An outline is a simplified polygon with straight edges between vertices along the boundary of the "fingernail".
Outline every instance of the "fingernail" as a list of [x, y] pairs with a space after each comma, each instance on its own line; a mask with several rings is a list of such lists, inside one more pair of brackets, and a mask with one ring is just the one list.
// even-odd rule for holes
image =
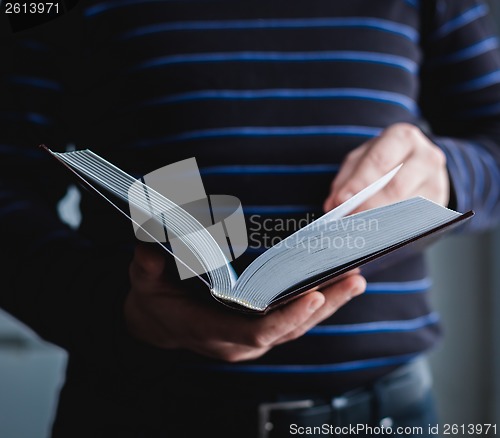
[[315, 312], [317, 310], [322, 306], [323, 302], [324, 301], [319, 298], [317, 298], [311, 302], [308, 309], [311, 313]]

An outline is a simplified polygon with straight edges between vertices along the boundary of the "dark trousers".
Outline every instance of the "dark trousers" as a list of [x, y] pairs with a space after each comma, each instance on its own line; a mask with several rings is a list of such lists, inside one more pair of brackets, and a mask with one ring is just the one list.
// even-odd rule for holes
[[428, 367], [426, 361], [419, 361], [400, 368], [366, 388], [362, 388], [332, 397], [314, 394], [299, 394], [247, 395], [235, 390], [236, 397], [227, 397], [217, 393], [207, 393], [195, 391], [189, 397], [175, 389], [175, 385], [158, 389], [157, 393], [149, 391], [139, 397], [140, 391], [136, 392], [118, 388], [126, 392], [119, 403], [107, 395], [112, 391], [104, 391], [91, 404], [88, 397], [75, 397], [74, 394], [95, 393], [88, 382], [80, 381], [80, 389], [71, 396], [67, 390], [62, 392], [57, 420], [54, 425], [52, 438], [115, 438], [184, 438], [210, 436], [221, 438], [275, 438], [292, 437], [349, 436], [378, 437], [382, 436], [421, 437], [437, 437], [429, 428], [438, 424]]
[[[349, 437], [378, 437], [385, 436], [422, 438], [439, 437], [430, 432], [429, 428], [438, 424], [433, 393], [429, 388], [421, 401], [407, 407], [404, 411], [393, 417], [386, 417], [380, 420], [367, 423], [355, 423], [338, 426], [331, 422], [323, 422], [315, 425], [301, 426], [296, 423], [290, 423], [287, 428], [277, 431], [269, 431], [268, 438], [301, 437], [321, 437], [326, 436]], [[257, 438], [261, 436], [254, 422], [249, 421], [249, 417], [254, 418], [249, 411], [236, 414], [229, 411], [225, 413], [221, 411], [215, 412], [216, 407], [207, 409], [201, 416], [182, 419], [178, 417], [166, 427], [164, 431], [144, 431], [136, 436], [145, 438], [156, 437], [189, 437], [216, 436], [220, 438]], [[385, 426], [385, 435], [379, 430]], [[390, 436], [388, 433], [389, 426], [393, 432]]]
[[250, 438], [279, 438], [299, 436], [311, 437], [328, 436], [349, 436], [378, 437], [382, 436], [423, 437], [436, 437], [435, 430], [429, 429], [437, 424], [436, 408], [432, 390], [430, 373], [426, 360], [420, 360], [396, 370], [367, 388], [362, 388], [331, 398], [317, 397], [313, 394], [295, 395], [278, 395], [264, 402], [246, 397], [222, 401], [217, 399], [179, 400], [171, 405], [171, 415], [166, 414], [169, 419], [163, 426], [164, 430], [149, 434], [144, 431], [144, 437], [193, 437], [213, 435], [219, 438], [227, 437]]

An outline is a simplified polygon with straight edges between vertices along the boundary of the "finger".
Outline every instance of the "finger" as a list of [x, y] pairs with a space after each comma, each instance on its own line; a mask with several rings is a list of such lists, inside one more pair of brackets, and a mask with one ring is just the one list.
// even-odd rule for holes
[[350, 177], [343, 185], [338, 187], [336, 193], [333, 194], [337, 202], [342, 203], [384, 175], [389, 171], [402, 162], [406, 162], [411, 151], [406, 147], [402, 147], [394, 138], [382, 138], [377, 142], [375, 142], [371, 148], [362, 156]]
[[331, 279], [312, 289], [310, 290], [318, 290], [322, 291], [334, 284], [335, 284], [341, 281], [350, 276], [358, 274], [361, 274], [361, 269], [359, 268], [355, 268], [343, 273]]
[[318, 323], [331, 316], [339, 309], [350, 301], [355, 297], [361, 295], [366, 290], [366, 279], [362, 276], [357, 274], [348, 277], [344, 280], [343, 280], [341, 285], [334, 285], [322, 290], [325, 297], [325, 303], [313, 316], [308, 322], [310, 326], [309, 329], [318, 324]]
[[332, 183], [332, 188], [334, 189], [342, 184], [350, 178], [352, 172], [358, 164], [359, 160], [373, 144], [378, 139], [374, 138], [365, 142], [355, 149], [348, 153], [345, 159], [342, 163], [339, 172]]
[[328, 287], [322, 291], [325, 298], [324, 304], [315, 312], [311, 316], [308, 320], [294, 330], [288, 333], [275, 342], [277, 345], [298, 338], [322, 321], [332, 315], [341, 307], [346, 304], [354, 297], [363, 293], [366, 288], [366, 280], [360, 275], [354, 274], [347, 277], [340, 282]]
[[410, 157], [401, 169], [383, 189], [368, 199], [349, 214], [354, 214], [362, 211], [387, 205], [419, 195], [423, 195], [422, 189], [428, 176], [422, 166], [415, 162]]
[[261, 348], [269, 347], [275, 345], [277, 340], [301, 326], [309, 319], [311, 315], [319, 309], [325, 303], [325, 297], [321, 292], [313, 291], [275, 310], [259, 320], [252, 340], [254, 345]]
[[326, 212], [336, 207], [352, 197], [356, 193], [349, 193], [351, 192], [344, 193], [342, 198], [339, 197], [339, 191], [351, 178], [357, 167], [367, 152], [379, 138], [369, 140], [359, 147], [350, 152], [342, 164], [339, 173], [332, 182], [330, 194], [325, 202], [324, 207], [325, 212]]
[[338, 173], [332, 182], [330, 193], [323, 205], [323, 209], [326, 213], [340, 204], [336, 199], [334, 195], [337, 191], [337, 187], [342, 186], [349, 177], [357, 164], [359, 159], [364, 153], [367, 148], [371, 146], [373, 139], [363, 144], [349, 153], [341, 165]]

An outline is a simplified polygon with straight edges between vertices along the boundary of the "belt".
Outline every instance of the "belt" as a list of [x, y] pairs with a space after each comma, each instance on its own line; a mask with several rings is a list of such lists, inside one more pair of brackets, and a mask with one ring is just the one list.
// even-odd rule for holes
[[354, 425], [370, 425], [377, 424], [383, 427], [390, 427], [392, 423], [392, 418], [403, 412], [411, 406], [424, 399], [433, 384], [427, 360], [419, 358], [411, 363], [399, 368], [380, 379], [368, 388], [354, 390], [328, 400], [322, 399], [308, 398], [262, 403], [258, 406], [258, 422], [259, 438], [270, 438], [289, 435], [292, 427], [297, 431], [301, 428], [324, 426], [330, 429], [350, 427]]

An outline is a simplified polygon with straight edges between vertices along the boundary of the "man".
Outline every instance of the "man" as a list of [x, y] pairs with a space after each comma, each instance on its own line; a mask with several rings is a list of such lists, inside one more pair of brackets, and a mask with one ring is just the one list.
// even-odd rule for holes
[[[261, 319], [250, 318], [223, 310], [194, 280], [179, 281], [169, 259], [142, 244], [134, 245], [130, 225], [86, 193], [81, 194], [82, 222], [77, 232], [61, 224], [54, 209], [65, 190], [64, 174], [35, 148], [41, 142], [58, 151], [70, 142], [93, 150], [133, 175], [143, 175], [165, 164], [196, 156], [207, 192], [238, 195], [251, 224], [278, 218], [296, 220], [333, 208], [401, 162], [406, 163], [392, 182], [360, 210], [419, 195], [461, 211], [473, 208], [477, 213], [468, 230], [485, 229], [498, 218], [500, 57], [484, 3], [473, 0], [417, 2], [406, 0], [334, 2], [94, 1], [79, 5], [64, 17], [8, 38], [2, 108], [2, 224], [4, 247], [10, 257], [3, 267], [5, 282], [0, 304], [45, 337], [69, 350], [69, 365], [53, 431], [53, 436], [197, 436], [205, 432], [223, 436], [285, 436], [307, 432], [307, 427], [364, 427], [358, 432], [373, 435], [369, 427], [427, 426], [436, 422], [429, 377], [421, 358], [440, 338], [439, 321], [426, 300], [430, 283], [422, 254], [365, 277], [357, 271], [331, 287], [312, 293]], [[257, 242], [233, 264], [238, 272], [263, 248], [266, 233], [258, 226]]]

